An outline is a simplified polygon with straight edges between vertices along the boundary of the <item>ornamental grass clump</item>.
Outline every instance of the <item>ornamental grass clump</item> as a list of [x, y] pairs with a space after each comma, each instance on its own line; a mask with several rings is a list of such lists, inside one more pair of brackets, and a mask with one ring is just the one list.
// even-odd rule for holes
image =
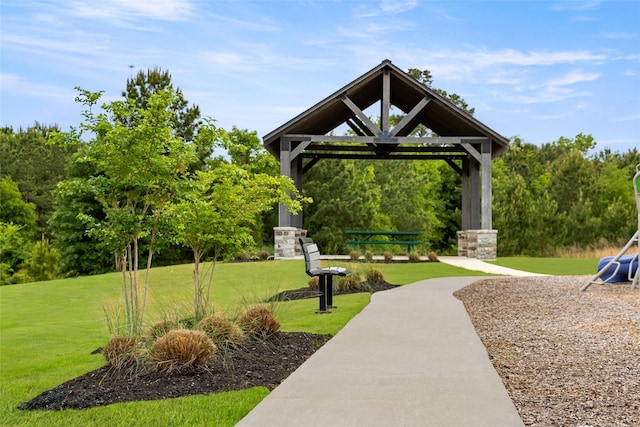
[[409, 261], [412, 262], [419, 262], [420, 260], [420, 255], [417, 251], [413, 251], [409, 253]]
[[250, 260], [250, 256], [248, 253], [241, 251], [237, 253], [236, 254], [234, 258], [236, 262], [246, 262]]
[[384, 261], [387, 263], [390, 263], [393, 259], [393, 255], [391, 252], [387, 251], [386, 250], [383, 254]]
[[360, 252], [354, 250], [350, 252], [349, 256], [351, 261], [358, 261], [360, 257]]
[[113, 336], [108, 342], [102, 351], [102, 353], [106, 360], [109, 366], [118, 369], [129, 368], [136, 365], [144, 355], [144, 348], [141, 341], [138, 337], [126, 336]]
[[366, 279], [368, 283], [373, 284], [377, 284], [382, 283], [385, 281], [383, 273], [378, 269], [374, 268], [372, 268], [366, 272]]
[[235, 323], [218, 315], [213, 315], [202, 320], [197, 325], [198, 329], [206, 333], [209, 338], [217, 345], [226, 344], [234, 346], [239, 344], [244, 339], [244, 331]]
[[434, 252], [430, 252], [428, 255], [428, 260], [431, 262], [437, 262], [439, 261], [436, 253]]
[[246, 333], [263, 337], [266, 337], [275, 333], [280, 330], [280, 323], [275, 318], [269, 309], [263, 306], [255, 306], [247, 310], [238, 318], [237, 323]]
[[176, 329], [180, 329], [180, 325], [176, 321], [164, 320], [166, 321], [159, 322], [155, 324], [150, 328], [149, 335], [154, 341], [161, 337], [171, 330]]
[[366, 261], [368, 262], [372, 262], [373, 260], [373, 254], [370, 250], [366, 250], [364, 256]]
[[359, 289], [360, 285], [359, 283], [355, 278], [350, 276], [345, 276], [347, 277], [341, 277], [337, 285], [339, 290], [342, 291], [355, 290]]
[[315, 291], [319, 290], [319, 277], [317, 276], [312, 276], [308, 282], [308, 284], [310, 289]]
[[165, 372], [192, 370], [201, 367], [205, 367], [210, 360], [214, 355], [216, 350], [216, 346], [208, 336], [204, 332], [194, 330], [178, 329], [176, 330], [171, 330], [154, 342], [151, 348], [151, 358], [157, 370]]

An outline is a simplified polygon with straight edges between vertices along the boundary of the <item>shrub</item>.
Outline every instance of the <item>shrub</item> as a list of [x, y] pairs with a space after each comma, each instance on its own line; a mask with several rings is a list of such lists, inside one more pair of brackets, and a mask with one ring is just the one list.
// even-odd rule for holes
[[25, 262], [26, 270], [31, 279], [35, 281], [40, 281], [51, 280], [60, 277], [60, 262], [61, 256], [59, 252], [49, 244], [49, 241], [43, 236], [41, 240], [35, 244], [30, 259]]
[[358, 251], [352, 250], [349, 255], [351, 260], [352, 261], [356, 261], [358, 260], [360, 256], [360, 252]]
[[430, 252], [428, 255], [428, 260], [431, 262], [437, 262], [439, 261], [437, 256], [435, 252]]
[[384, 276], [383, 274], [380, 270], [373, 268], [372, 269], [366, 272], [366, 281], [372, 284], [383, 283], [384, 281]]
[[271, 312], [265, 306], [257, 306], [247, 309], [238, 319], [237, 323], [244, 331], [248, 333], [265, 337], [278, 331], [280, 327], [280, 325]]
[[358, 289], [360, 284], [359, 283], [354, 277], [350, 276], [345, 276], [347, 277], [341, 277], [338, 283], [338, 289], [342, 291], [351, 290], [356, 290]]
[[271, 256], [269, 252], [265, 251], [260, 251], [259, 254], [259, 259], [264, 261], [265, 260], [266, 260]]
[[213, 342], [217, 344], [225, 342], [234, 345], [238, 344], [244, 338], [244, 334], [241, 328], [237, 324], [218, 315], [214, 315], [204, 319], [198, 323], [198, 328], [207, 334], [207, 335]]
[[194, 330], [179, 329], [172, 330], [154, 342], [151, 348], [151, 357], [157, 369], [161, 371], [170, 372], [174, 370], [181, 370], [192, 369], [205, 366], [215, 353], [217, 347], [204, 332]]
[[115, 368], [120, 369], [133, 366], [141, 359], [144, 354], [142, 343], [138, 337], [126, 336], [113, 336], [108, 342], [102, 351], [102, 353], [106, 360], [108, 365]]
[[167, 320], [155, 324], [151, 327], [149, 335], [154, 341], [161, 337], [171, 330], [177, 329], [181, 328], [177, 322]]
[[384, 261], [387, 263], [391, 262], [393, 258], [393, 254], [391, 252], [387, 251], [386, 251], [383, 253]]
[[319, 290], [319, 277], [317, 276], [313, 276], [308, 282], [309, 288], [312, 290]]
[[373, 253], [371, 251], [367, 250], [364, 255], [365, 258], [367, 262], [372, 262], [373, 260]]
[[418, 252], [414, 251], [409, 254], [409, 261], [412, 262], [419, 262], [420, 260], [420, 255]]
[[235, 261], [240, 262], [244, 262], [249, 261], [250, 257], [246, 252], [237, 252], [235, 256]]

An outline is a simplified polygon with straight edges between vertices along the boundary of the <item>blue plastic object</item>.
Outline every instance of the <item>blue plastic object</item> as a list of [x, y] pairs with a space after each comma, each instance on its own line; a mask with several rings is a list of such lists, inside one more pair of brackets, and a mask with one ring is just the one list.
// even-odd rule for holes
[[[630, 281], [636, 275], [638, 268], [638, 255], [636, 254], [619, 257], [621, 258], [605, 271], [601, 278], [606, 283], [617, 283]], [[605, 268], [610, 261], [615, 258], [613, 256], [609, 256], [601, 259], [598, 264], [598, 272]], [[632, 270], [630, 275], [630, 269]]]

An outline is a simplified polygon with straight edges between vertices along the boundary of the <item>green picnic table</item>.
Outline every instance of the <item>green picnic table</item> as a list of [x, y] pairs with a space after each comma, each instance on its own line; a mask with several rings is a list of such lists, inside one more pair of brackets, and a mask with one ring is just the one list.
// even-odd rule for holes
[[[407, 245], [408, 253], [413, 252], [414, 246], [424, 243], [421, 241], [415, 239], [424, 233], [420, 231], [380, 231], [358, 230], [350, 230], [346, 231], [346, 236], [354, 236], [345, 242], [346, 244], [353, 245], [359, 248], [360, 245], [367, 245], [371, 244], [378, 245]], [[376, 236], [385, 236], [389, 237], [389, 240], [376, 240]]]

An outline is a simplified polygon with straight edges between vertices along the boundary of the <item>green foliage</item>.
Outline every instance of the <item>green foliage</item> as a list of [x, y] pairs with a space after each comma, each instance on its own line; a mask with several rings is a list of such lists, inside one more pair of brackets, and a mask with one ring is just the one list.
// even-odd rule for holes
[[7, 224], [0, 222], [0, 285], [15, 284], [29, 281], [28, 276], [20, 273], [20, 269], [25, 261], [29, 258], [30, 254], [31, 243], [27, 239], [21, 231], [22, 227], [11, 223]]
[[24, 201], [16, 183], [9, 176], [5, 176], [0, 179], [0, 286], [31, 281], [29, 275], [21, 269], [24, 262], [30, 258], [33, 245], [32, 241], [36, 226], [36, 220], [35, 205]]
[[84, 159], [84, 148], [73, 159], [69, 164], [67, 180], [60, 182], [54, 192], [55, 198], [53, 214], [49, 221], [49, 229], [54, 239], [52, 243], [61, 254], [62, 271], [68, 274], [97, 274], [115, 270], [114, 253], [107, 245], [101, 245], [99, 239], [88, 234], [85, 224], [80, 218], [90, 217], [100, 221], [105, 220], [105, 215], [97, 198], [96, 190], [85, 177], [98, 175], [96, 164], [80, 160]]
[[344, 242], [344, 231], [350, 229], [368, 229], [380, 211], [381, 192], [379, 186], [375, 186], [375, 171], [373, 166], [351, 160], [327, 160], [320, 162], [310, 170], [305, 178], [305, 194], [318, 202], [310, 205], [305, 205], [305, 227], [326, 253], [342, 253], [346, 248]]
[[[43, 234], [48, 235], [47, 223], [54, 210], [53, 201], [53, 191], [58, 183], [65, 178], [65, 166], [68, 160], [77, 150], [79, 146], [75, 144], [70, 144], [65, 146], [55, 145], [48, 142], [50, 135], [58, 130], [56, 126], [47, 126], [36, 123], [32, 126], [15, 131], [11, 128], [4, 128], [0, 130], [0, 175], [11, 178], [18, 186], [24, 200], [35, 207], [36, 220], [31, 231], [31, 224], [27, 227], [29, 232], [33, 231], [31, 238], [36, 239]], [[5, 210], [5, 198], [0, 196], [2, 207], [1, 211]], [[6, 215], [3, 211], [0, 216]]]
[[41, 240], [35, 244], [34, 248], [29, 258], [25, 263], [25, 267], [28, 275], [34, 281], [39, 281], [52, 280], [60, 277], [60, 255], [58, 251], [50, 245], [48, 240], [43, 236]]
[[[147, 109], [151, 98], [160, 91], [172, 91], [174, 96], [169, 107], [171, 114], [171, 122], [175, 135], [187, 143], [196, 143], [195, 151], [198, 159], [192, 166], [198, 169], [204, 169], [206, 161], [213, 152], [213, 146], [210, 142], [197, 137], [200, 128], [204, 123], [201, 119], [199, 107], [195, 105], [189, 106], [180, 88], [174, 88], [169, 71], [156, 67], [145, 71], [140, 70], [135, 77], [127, 80], [126, 90], [122, 92], [122, 96], [131, 101], [140, 109]], [[134, 116], [120, 118], [129, 127], [133, 127], [136, 119]]]
[[266, 174], [274, 176], [279, 174], [279, 165], [277, 160], [265, 150], [258, 136], [256, 131], [250, 131], [246, 129], [240, 129], [235, 126], [233, 126], [231, 131], [226, 132], [222, 141], [222, 145], [230, 158], [232, 164], [241, 167], [254, 174]]
[[[128, 270], [128, 274], [122, 274], [129, 335], [138, 335], [141, 331], [148, 291], [148, 273], [142, 286], [138, 282], [139, 251], [147, 249], [147, 272], [150, 268], [154, 252], [167, 243], [165, 231], [167, 223], [164, 208], [175, 195], [179, 182], [187, 176], [189, 166], [195, 162], [194, 144], [190, 145], [175, 135], [173, 128], [175, 93], [171, 90], [153, 93], [142, 108], [133, 100], [115, 101], [101, 105], [102, 112], [96, 115], [91, 108], [100, 100], [100, 95], [78, 89], [80, 93], [77, 99], [85, 108], [83, 115], [86, 121], [80, 125], [80, 130], [58, 135], [57, 141], [79, 141], [84, 131], [95, 137], [88, 143], [77, 161], [90, 163], [95, 171], [94, 175], [67, 181], [59, 188], [81, 192], [87, 187], [91, 188], [102, 209], [102, 215], [97, 218], [86, 212], [79, 213], [87, 228], [89, 235], [100, 240], [103, 246], [118, 257], [122, 272]], [[204, 127], [196, 137], [208, 139], [215, 132]]]
[[460, 229], [460, 177], [445, 163], [410, 161], [376, 161], [324, 160], [314, 166], [305, 177], [305, 193], [313, 198], [315, 204], [305, 207], [305, 227], [326, 253], [342, 253], [346, 251], [344, 231], [349, 229], [423, 231], [426, 245], [445, 253], [457, 244], [456, 232]]
[[[192, 249], [194, 257], [194, 311], [197, 319], [202, 319], [210, 299], [210, 292], [216, 259], [220, 256], [243, 252], [245, 248], [255, 246], [252, 230], [263, 212], [269, 210], [275, 203], [280, 202], [293, 212], [301, 210], [303, 200], [292, 181], [286, 177], [252, 173], [235, 165], [223, 163], [215, 169], [205, 172], [197, 171], [194, 179], [184, 182], [176, 201], [167, 206], [165, 211], [170, 218], [177, 242]], [[205, 272], [200, 271], [200, 263], [208, 255], [213, 261], [211, 268]]]
[[493, 212], [494, 228], [499, 230], [498, 253], [505, 256], [517, 254], [539, 256], [552, 256], [563, 247], [580, 246], [584, 247], [605, 239], [611, 242], [626, 242], [634, 233], [636, 211], [631, 179], [635, 171], [634, 161], [638, 160], [637, 150], [632, 150], [624, 154], [613, 154], [606, 150], [591, 157], [586, 154], [595, 147], [595, 142], [590, 135], [579, 134], [573, 139], [562, 137], [557, 141], [540, 147], [514, 139], [508, 152], [493, 164]]
[[27, 239], [32, 239], [36, 228], [36, 217], [35, 204], [24, 201], [21, 193], [16, 182], [9, 177], [2, 177], [0, 180], [0, 223], [19, 225], [20, 231]]

